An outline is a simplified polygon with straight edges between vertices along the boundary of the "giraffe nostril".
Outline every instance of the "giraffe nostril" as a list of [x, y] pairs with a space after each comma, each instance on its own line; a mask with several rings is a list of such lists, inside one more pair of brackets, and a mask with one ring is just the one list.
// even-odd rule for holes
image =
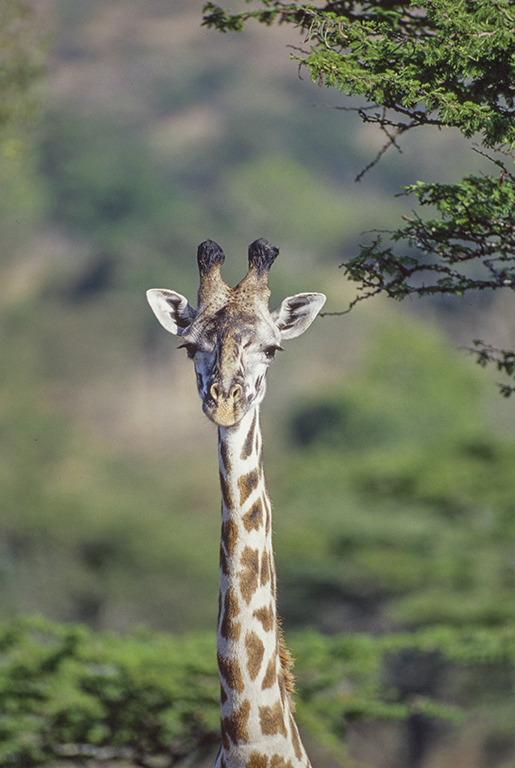
[[228, 394], [225, 394], [222, 386], [218, 383], [213, 383], [209, 390], [210, 398], [216, 403], [226, 399], [234, 404], [240, 400], [243, 396], [243, 390], [241, 385], [237, 384], [234, 385], [229, 389]]
[[234, 385], [231, 390], [230, 393], [230, 398], [235, 402], [241, 399], [243, 394], [242, 386], [238, 385]]

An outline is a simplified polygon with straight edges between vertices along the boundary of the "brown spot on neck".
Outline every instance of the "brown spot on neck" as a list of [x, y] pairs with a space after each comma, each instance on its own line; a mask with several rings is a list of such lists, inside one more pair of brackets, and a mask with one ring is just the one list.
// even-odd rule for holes
[[245, 639], [245, 644], [247, 652], [247, 667], [251, 680], [255, 680], [261, 668], [264, 655], [264, 646], [258, 635], [254, 632], [247, 632]]
[[230, 459], [229, 460], [228, 446], [226, 441], [220, 438], [219, 444], [220, 448], [220, 454], [222, 462], [223, 467], [225, 471], [225, 473], [229, 473], [231, 471], [232, 467]]
[[227, 553], [231, 558], [234, 554], [238, 537], [238, 529], [236, 523], [232, 520], [223, 520], [221, 528], [221, 540], [226, 550]]
[[227, 558], [223, 544], [221, 542], [220, 547], [220, 568], [221, 572], [225, 575], [229, 575], [229, 569], [228, 565]]
[[[295, 768], [289, 759], [287, 762], [286, 759], [275, 752], [270, 758], [266, 755], [257, 751], [253, 751], [250, 756], [249, 760], [246, 765], [246, 768]], [[222, 763], [222, 768], [226, 768], [225, 767]]]
[[268, 768], [269, 763], [267, 755], [253, 751], [250, 756], [246, 768]]
[[239, 605], [233, 590], [230, 586], [226, 591], [223, 603], [223, 615], [220, 622], [220, 633], [223, 638], [227, 639], [231, 639], [235, 641], [239, 640], [241, 629], [241, 624], [235, 620], [239, 613]]
[[284, 715], [282, 705], [280, 700], [277, 700], [273, 706], [265, 706], [259, 707], [259, 712], [260, 724], [263, 735], [272, 735], [281, 733], [286, 739], [288, 735], [284, 719]]
[[244, 689], [244, 685], [240, 667], [237, 659], [228, 659], [218, 654], [217, 658], [220, 675], [226, 683], [228, 687], [240, 693], [242, 693]]
[[254, 503], [251, 508], [243, 517], [243, 522], [245, 527], [248, 532], [259, 529], [263, 523], [263, 512], [261, 499], [259, 498]]
[[238, 480], [238, 486], [240, 493], [240, 505], [243, 506], [251, 494], [258, 486], [259, 478], [258, 470], [255, 469], [250, 472], [242, 476]]
[[253, 451], [253, 446], [255, 431], [257, 420], [257, 411], [255, 411], [252, 423], [246, 438], [244, 442], [241, 454], [241, 459], [244, 460], [248, 459], [251, 455]]
[[221, 718], [222, 742], [225, 752], [230, 750], [231, 742], [236, 745], [240, 742], [248, 743], [249, 739], [249, 734], [247, 729], [247, 725], [250, 712], [250, 702], [246, 699], [237, 710], [236, 709], [230, 716]]
[[262, 690], [273, 687], [275, 683], [277, 678], [276, 667], [276, 660], [274, 656], [269, 662], [267, 666], [267, 669], [262, 682]]
[[259, 620], [262, 623], [264, 631], [268, 632], [272, 630], [274, 626], [275, 611], [274, 610], [272, 602], [269, 607], [263, 607], [258, 609], [253, 612], [253, 616]]
[[300, 739], [298, 731], [296, 724], [292, 715], [290, 713], [290, 727], [291, 739], [297, 760], [301, 760], [303, 755]]
[[271, 758], [269, 768], [294, 768], [294, 767], [290, 760], [286, 761], [286, 759], [278, 754], [274, 754]]
[[241, 571], [239, 575], [241, 593], [248, 606], [258, 586], [259, 566], [259, 553], [257, 549], [252, 549], [246, 546], [242, 553], [241, 560]]
[[260, 577], [260, 581], [261, 585], [266, 585], [271, 577], [270, 558], [269, 554], [266, 549], [262, 552], [261, 564]]
[[234, 506], [229, 486], [222, 472], [220, 470], [220, 484], [221, 488], [222, 500], [224, 508], [230, 511], [234, 509]]

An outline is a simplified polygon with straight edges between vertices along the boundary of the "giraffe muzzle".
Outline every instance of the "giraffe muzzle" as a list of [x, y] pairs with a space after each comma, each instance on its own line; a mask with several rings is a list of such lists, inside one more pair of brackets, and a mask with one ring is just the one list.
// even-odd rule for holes
[[233, 383], [226, 391], [220, 382], [213, 382], [209, 389], [209, 396], [203, 404], [203, 409], [206, 415], [216, 424], [224, 427], [233, 426], [239, 422], [244, 414], [244, 409], [241, 407], [244, 401], [244, 396], [243, 387], [238, 383]]

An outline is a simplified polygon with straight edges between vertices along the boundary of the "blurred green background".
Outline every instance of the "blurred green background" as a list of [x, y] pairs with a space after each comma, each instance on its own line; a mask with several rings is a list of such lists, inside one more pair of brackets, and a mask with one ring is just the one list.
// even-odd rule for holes
[[[344, 310], [355, 293], [337, 268], [367, 237], [366, 230], [396, 226], [407, 202], [394, 199], [401, 186], [416, 180], [453, 181], [482, 161], [457, 133], [421, 131], [393, 150], [357, 184], [353, 180], [381, 148], [383, 136], [337, 108], [343, 99], [299, 77], [287, 46], [300, 42], [289, 29], [249, 27], [244, 33], [224, 36], [202, 29], [199, 0], [45, 0], [26, 4], [33, 12], [3, 28], [4, 60], [19, 63], [12, 92], [23, 87], [24, 68], [43, 66], [43, 72], [0, 126], [0, 621], [37, 613], [53, 620], [86, 622], [91, 629], [127, 631], [139, 625], [180, 634], [214, 628], [217, 610], [219, 509], [215, 428], [201, 414], [191, 365], [150, 313], [144, 294], [148, 287], [170, 287], [194, 299], [197, 287], [196, 246], [207, 237], [218, 241], [228, 255], [223, 276], [234, 284], [245, 274], [247, 244], [263, 236], [282, 249], [270, 277], [273, 307], [287, 294], [312, 290], [328, 293], [327, 311]], [[515, 343], [515, 312], [506, 295], [473, 298], [361, 304], [348, 316], [321, 318], [273, 364], [263, 414], [267, 476], [274, 507], [280, 607], [286, 633], [306, 627], [325, 633], [368, 631], [375, 635], [444, 623], [461, 627], [500, 627], [515, 621], [515, 404], [500, 398], [493, 380], [462, 349], [476, 337], [510, 349]], [[491, 747], [491, 722], [509, 722], [515, 706], [504, 690], [514, 671], [506, 672], [493, 705], [471, 692], [472, 719], [428, 743], [423, 766], [513, 766], [515, 741], [508, 725]], [[350, 738], [357, 766], [401, 767], [398, 725], [362, 732], [357, 726]], [[321, 754], [318, 766], [335, 765]]]

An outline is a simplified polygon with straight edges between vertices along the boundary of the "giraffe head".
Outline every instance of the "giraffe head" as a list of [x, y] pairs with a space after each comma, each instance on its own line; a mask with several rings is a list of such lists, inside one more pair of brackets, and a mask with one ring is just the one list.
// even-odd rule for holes
[[198, 389], [204, 412], [216, 424], [225, 428], [238, 424], [248, 411], [261, 402], [265, 394], [267, 369], [283, 341], [300, 335], [308, 328], [324, 304], [325, 296], [319, 293], [302, 293], [285, 299], [275, 311], [270, 312], [268, 306], [270, 291], [267, 284], [269, 270], [279, 251], [262, 238], [249, 246], [249, 270], [244, 279], [234, 288], [229, 287], [220, 276], [220, 268], [225, 258], [223, 250], [210, 239], [199, 246], [197, 256], [200, 275], [197, 310], [193, 308], [185, 297], [174, 291], [163, 289], [152, 289], [147, 292], [147, 299], [158, 320], [165, 329], [181, 338], [183, 347], [194, 362]]

